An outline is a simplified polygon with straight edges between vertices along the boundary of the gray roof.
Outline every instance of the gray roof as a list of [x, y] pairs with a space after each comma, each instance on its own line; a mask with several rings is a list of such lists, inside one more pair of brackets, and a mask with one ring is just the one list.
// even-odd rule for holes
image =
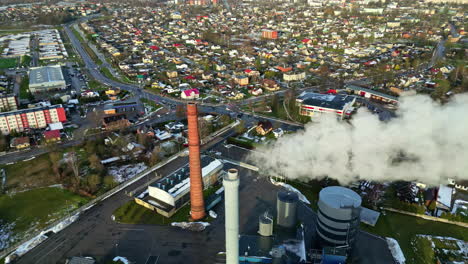
[[330, 109], [341, 110], [345, 107], [345, 105], [355, 100], [355, 96], [334, 94], [323, 94], [308, 92], [303, 92], [298, 98], [298, 100], [302, 100], [302, 104], [310, 106], [321, 107]]
[[51, 82], [64, 81], [64, 78], [62, 73], [61, 66], [57, 65], [53, 65], [55, 66], [35, 67], [31, 68], [29, 76], [30, 80], [30, 84], [37, 84]]
[[362, 200], [358, 194], [352, 190], [344, 187], [338, 186], [330, 186], [332, 187], [327, 187], [321, 190], [319, 194], [319, 199], [323, 202], [329, 206], [337, 209], [341, 208], [352, 207], [356, 208], [360, 207]]

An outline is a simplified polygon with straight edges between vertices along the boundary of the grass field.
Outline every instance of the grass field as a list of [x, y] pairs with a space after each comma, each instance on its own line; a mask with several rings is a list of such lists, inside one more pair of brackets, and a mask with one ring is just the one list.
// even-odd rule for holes
[[411, 241], [415, 239], [418, 234], [441, 236], [446, 236], [468, 241], [468, 229], [454, 225], [425, 220], [420, 218], [390, 212], [386, 212], [386, 215], [381, 215], [375, 227], [371, 227], [366, 225], [361, 225], [362, 229], [371, 233], [386, 237], [391, 237], [396, 239], [399, 243], [404, 253], [407, 263], [419, 263], [423, 264], [422, 258], [415, 254], [415, 250], [411, 243]]
[[13, 68], [17, 66], [17, 62], [18, 62], [17, 58], [0, 58], [0, 69], [4, 69]]
[[49, 158], [48, 154], [44, 154], [32, 160], [19, 162], [11, 165], [4, 165], [0, 167], [5, 168], [7, 177], [7, 188], [10, 189], [21, 190], [47, 186], [58, 183], [54, 175]]
[[127, 224], [143, 224], [164, 225], [168, 225], [173, 222], [177, 222], [188, 221], [190, 208], [188, 204], [182, 208], [174, 215], [170, 218], [167, 218], [155, 212], [135, 203], [133, 199], [116, 210], [114, 214], [116, 221]]
[[33, 95], [30, 93], [29, 88], [29, 79], [26, 75], [26, 77], [24, 77], [20, 85], [20, 90], [19, 95], [20, 99], [27, 99], [31, 100], [34, 99]]
[[58, 188], [49, 187], [51, 188], [41, 188], [14, 194], [13, 196], [5, 195], [0, 195], [0, 219], [7, 223], [15, 223], [13, 230], [13, 234], [17, 239], [21, 239], [25, 235], [27, 231], [46, 227], [47, 225], [71, 212], [71, 211], [88, 202], [88, 198], [81, 197], [69, 191]]

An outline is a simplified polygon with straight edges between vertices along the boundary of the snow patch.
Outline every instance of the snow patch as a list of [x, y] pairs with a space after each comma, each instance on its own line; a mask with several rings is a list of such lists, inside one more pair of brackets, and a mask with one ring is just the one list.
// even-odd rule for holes
[[124, 182], [134, 177], [148, 168], [144, 163], [137, 163], [139, 164], [134, 164], [124, 165], [119, 167], [115, 166], [109, 167], [108, 171], [109, 173], [115, 180], [116, 181], [120, 183]]
[[209, 213], [209, 215], [213, 218], [217, 218], [217, 215], [214, 211], [210, 210]]
[[171, 226], [178, 227], [182, 228], [182, 229], [191, 231], [195, 231], [199, 232], [204, 230], [206, 227], [210, 225], [209, 223], [205, 222], [175, 222], [171, 223]]
[[0, 250], [2, 250], [9, 247], [10, 243], [11, 243], [14, 241], [13, 234], [13, 230], [15, 226], [15, 223], [4, 223], [4, 222], [0, 220]]
[[406, 260], [402, 251], [398, 243], [395, 239], [387, 237], [386, 239], [387, 241], [388, 246], [395, 260], [398, 264], [404, 264]]

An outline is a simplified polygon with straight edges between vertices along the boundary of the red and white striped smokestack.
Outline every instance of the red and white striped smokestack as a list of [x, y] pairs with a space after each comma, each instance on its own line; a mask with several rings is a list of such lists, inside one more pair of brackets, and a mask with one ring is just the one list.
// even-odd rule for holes
[[197, 105], [193, 103], [188, 103], [187, 106], [188, 133], [189, 157], [190, 179], [190, 189], [191, 211], [191, 218], [195, 221], [202, 219], [206, 216], [203, 194], [203, 182], [201, 170], [200, 151], [200, 143], [198, 127], [198, 116]]

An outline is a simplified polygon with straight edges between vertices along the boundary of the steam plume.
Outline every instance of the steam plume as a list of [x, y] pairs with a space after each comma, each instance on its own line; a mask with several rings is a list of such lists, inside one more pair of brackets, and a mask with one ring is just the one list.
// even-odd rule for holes
[[336, 179], [343, 185], [361, 179], [376, 181], [413, 180], [433, 185], [447, 182], [447, 178], [462, 180], [468, 180], [468, 93], [454, 97], [448, 104], [441, 105], [422, 95], [403, 97], [397, 112], [398, 117], [388, 122], [380, 122], [377, 116], [364, 109], [358, 111], [350, 123], [337, 121], [334, 116], [322, 115], [320, 122], [307, 124], [304, 131], [282, 137], [277, 142], [248, 157], [270, 175], [282, 175], [289, 178], [320, 178], [326, 176]]

